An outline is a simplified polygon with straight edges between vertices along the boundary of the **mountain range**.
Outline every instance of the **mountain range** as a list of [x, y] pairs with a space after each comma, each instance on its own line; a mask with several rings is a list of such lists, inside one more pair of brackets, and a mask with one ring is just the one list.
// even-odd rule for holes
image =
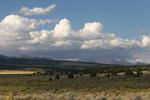
[[55, 68], [53, 69], [60, 68], [94, 68], [108, 66], [118, 66], [122, 65], [120, 66], [133, 65], [143, 65], [143, 63], [137, 63], [133, 64], [129, 62], [121, 60], [107, 59], [80, 59], [74, 60], [70, 59], [72, 60], [66, 59], [52, 59], [45, 57], [33, 57], [22, 55], [24, 56], [14, 57], [10, 57], [2, 55], [0, 55], [0, 69], [20, 69], [37, 68], [48, 69]]

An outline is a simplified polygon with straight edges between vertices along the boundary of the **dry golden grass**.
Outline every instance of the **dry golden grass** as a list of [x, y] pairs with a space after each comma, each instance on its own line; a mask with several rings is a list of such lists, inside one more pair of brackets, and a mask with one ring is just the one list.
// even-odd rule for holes
[[33, 71], [20, 70], [0, 70], [0, 74], [33, 74]]
[[17, 95], [10, 94], [6, 96], [5, 95], [1, 95], [0, 98], [0, 100], [7, 100], [5, 99], [10, 100], [150, 100], [150, 91], [133, 92], [123, 92], [125, 91], [121, 92], [117, 91], [116, 92], [112, 91], [102, 91], [100, 92], [66, 92], [54, 93], [50, 92], [40, 93], [24, 94], [26, 95], [21, 94]]

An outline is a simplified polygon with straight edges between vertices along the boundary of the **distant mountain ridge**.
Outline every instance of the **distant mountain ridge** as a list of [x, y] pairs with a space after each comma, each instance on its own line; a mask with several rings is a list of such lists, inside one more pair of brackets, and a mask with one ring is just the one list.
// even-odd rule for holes
[[87, 67], [94, 67], [92, 68], [99, 66], [99, 64], [95, 63], [82, 62], [70, 61], [56, 60], [40, 57], [9, 57], [1, 55], [0, 56], [0, 69], [19, 69], [34, 68], [32, 67], [36, 68], [40, 68], [44, 69], [43, 68], [47, 69], [56, 68], [72, 68]]
[[7, 56], [1, 55], [0, 54], [0, 58], [9, 58]]
[[108, 58], [110, 59], [105, 58], [101, 59], [103, 58], [91, 58], [89, 59], [84, 59], [80, 61], [83, 61], [92, 62], [106, 64], [113, 64], [126, 65], [130, 65], [134, 64], [129, 62], [129, 61], [124, 60], [120, 60], [116, 59], [118, 60], [114, 59], [112, 59]]
[[[114, 66], [118, 66], [135, 65], [133, 64], [132, 64], [126, 61], [121, 60], [107, 59], [81, 59], [78, 61], [72, 61], [62, 60], [64, 59], [60, 60], [56, 60], [45, 57], [34, 57], [26, 56], [14, 57], [10, 57], [2, 55], [0, 55], [0, 69], [24, 69], [33, 67], [36, 68], [44, 68], [48, 69], [53, 68], [95, 68], [99, 67]], [[138, 62], [138, 65], [142, 65], [143, 64]]]

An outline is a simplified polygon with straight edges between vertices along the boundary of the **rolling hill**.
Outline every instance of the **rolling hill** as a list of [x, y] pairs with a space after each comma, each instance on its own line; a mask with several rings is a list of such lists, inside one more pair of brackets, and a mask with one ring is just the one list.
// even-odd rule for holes
[[1, 55], [0, 56], [0, 69], [26, 69], [35, 68], [50, 69], [62, 69], [71, 68], [76, 69], [81, 68], [79, 69], [86, 68], [96, 68], [100, 66], [105, 65], [105, 64], [90, 63], [84, 62], [69, 61], [57, 60], [50, 59], [46, 58], [36, 57], [9, 57]]

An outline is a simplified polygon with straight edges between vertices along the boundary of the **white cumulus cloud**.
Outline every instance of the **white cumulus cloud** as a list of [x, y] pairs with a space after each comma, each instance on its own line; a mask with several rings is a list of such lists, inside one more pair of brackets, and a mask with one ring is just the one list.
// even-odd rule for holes
[[55, 38], [64, 38], [69, 36], [71, 32], [71, 24], [69, 20], [64, 18], [65, 19], [60, 20], [58, 24], [56, 24], [56, 25], [53, 31], [52, 31], [54, 39]]
[[[18, 44], [19, 51], [20, 50], [24, 50], [27, 48], [20, 48], [20, 46], [26, 44], [24, 45], [28, 44], [29, 41], [31, 41], [35, 43], [37, 42], [35, 41], [40, 41], [46, 39], [48, 37], [46, 31], [41, 31], [42, 34], [38, 34], [38, 32], [31, 32], [35, 30], [41, 25], [49, 23], [49, 20], [47, 19], [39, 19], [41, 20], [32, 19], [25, 17], [20, 16], [18, 15], [14, 15], [12, 14], [5, 17], [5, 18], [0, 21], [0, 38], [1, 36], [0, 43], [0, 47], [6, 47], [11, 46], [16, 48]], [[32, 39], [33, 37], [33, 41]]]
[[0, 35], [1, 39], [0, 40], [0, 47], [2, 48], [6, 47], [15, 48], [18, 50], [25, 52], [29, 52], [30, 50], [34, 51], [43, 50], [51, 50], [70, 49], [79, 49], [77, 50], [84, 49], [97, 49], [95, 50], [103, 49], [107, 49], [122, 48], [126, 49], [134, 47], [141, 48], [145, 48], [150, 46], [150, 36], [142, 36], [141, 39], [125, 39], [117, 36], [113, 33], [105, 32], [103, 32], [103, 27], [102, 23], [98, 22], [89, 22], [85, 23], [82, 27], [76, 30], [72, 29], [71, 21], [66, 18], [61, 19], [54, 27], [54, 28], [47, 30], [43, 30], [45, 29], [38, 31], [36, 30], [39, 25], [41, 25], [49, 23], [49, 19], [40, 19], [38, 20], [25, 17], [22, 17], [18, 15], [9, 15], [0, 21]]
[[38, 32], [40, 31], [30, 32], [29, 33], [29, 34], [31, 38], [32, 39], [28, 42], [33, 44], [36, 43], [42, 43], [49, 42], [46, 40], [50, 40], [50, 32], [46, 30], [41, 30], [43, 31]]
[[150, 46], [150, 36], [145, 36], [147, 35], [143, 36], [141, 41], [141, 45], [144, 47]]
[[5, 44], [10, 43], [12, 43], [14, 41], [22, 40], [27, 38], [29, 36], [28, 33], [30, 31], [34, 30], [38, 25], [38, 21], [34, 19], [29, 19], [25, 17], [23, 17], [16, 15], [9, 15], [5, 17], [0, 23], [0, 34], [1, 40], [0, 40], [3, 45], [5, 41]]
[[44, 30], [37, 32], [31, 32], [29, 33], [31, 38], [30, 43], [45, 43], [49, 42], [50, 45], [59, 47], [66, 46], [68, 47], [69, 46], [73, 48], [84, 49], [109, 49], [117, 47], [123, 48], [134, 47], [141, 47], [145, 44], [142, 42], [141, 44], [141, 40], [128, 39], [124, 39], [117, 36], [113, 33], [107, 33], [103, 32], [103, 25], [99, 22], [91, 22], [85, 23], [83, 27], [81, 29], [75, 30], [72, 29], [70, 20], [69, 20], [65, 18], [59, 21], [58, 24], [55, 25], [54, 29], [50, 30]]
[[39, 7], [30, 8], [26, 7], [25, 6], [20, 9], [19, 13], [23, 14], [27, 16], [38, 15], [45, 15], [52, 11], [52, 9], [53, 11], [56, 6], [55, 4], [51, 4], [53, 5], [49, 5], [49, 6], [45, 8]]

